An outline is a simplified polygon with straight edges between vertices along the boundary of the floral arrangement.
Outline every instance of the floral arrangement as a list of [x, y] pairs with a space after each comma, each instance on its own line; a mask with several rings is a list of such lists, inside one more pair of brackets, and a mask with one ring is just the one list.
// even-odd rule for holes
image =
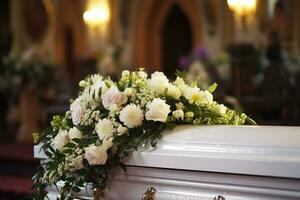
[[0, 74], [1, 86], [0, 90], [4, 91], [5, 90], [10, 90], [10, 88], [15, 88], [19, 90], [26, 88], [33, 88], [37, 89], [39, 88], [44, 89], [52, 83], [54, 79], [55, 65], [49, 61], [45, 61], [39, 58], [37, 54], [37, 49], [31, 49], [22, 53], [8, 56], [3, 59], [0, 68]]
[[161, 72], [154, 72], [149, 79], [148, 74], [142, 70], [131, 72], [124, 70], [119, 82], [113, 82], [109, 77], [105, 78], [97, 74], [91, 75], [79, 83], [81, 89], [78, 97], [71, 102], [69, 111], [67, 111], [64, 117], [58, 116], [54, 117], [49, 128], [41, 134], [34, 134], [34, 139], [42, 144], [42, 149], [48, 157], [47, 161], [43, 163], [37, 173], [33, 178], [36, 191], [34, 199], [43, 199], [47, 194], [45, 188], [50, 185], [54, 185], [59, 181], [63, 181], [63, 186], [60, 190], [60, 199], [72, 199], [72, 194], [81, 190], [86, 182], [94, 188], [104, 188], [110, 172], [114, 168], [118, 166], [126, 171], [126, 167], [122, 162], [123, 158], [127, 157], [134, 151], [150, 146], [154, 147], [162, 136], [163, 130], [172, 128], [178, 124], [210, 125], [217, 124], [223, 124], [238, 125], [247, 123], [252, 124], [256, 123], [243, 113], [238, 113], [214, 101], [212, 93], [218, 85], [214, 84], [204, 91], [193, 85], [187, 84], [184, 79], [178, 76], [175, 81], [171, 81]]
[[198, 86], [202, 88], [207, 88], [211, 83], [212, 85], [212, 81], [217, 79], [224, 80], [230, 78], [229, 58], [227, 54], [223, 54], [213, 57], [206, 48], [202, 47], [197, 48], [197, 49], [187, 56], [182, 56], [179, 60], [179, 65], [182, 69], [186, 71], [186, 78], [188, 82], [196, 81]]

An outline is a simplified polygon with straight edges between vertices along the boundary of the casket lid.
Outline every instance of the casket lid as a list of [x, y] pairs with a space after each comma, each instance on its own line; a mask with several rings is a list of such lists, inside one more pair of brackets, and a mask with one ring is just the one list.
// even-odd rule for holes
[[[172, 131], [164, 132], [164, 136], [155, 149], [150, 149], [138, 152], [134, 152], [131, 157], [125, 161], [126, 165], [149, 167], [199, 171], [241, 174], [278, 177], [295, 178], [300, 179], [300, 127], [262, 126], [190, 126], [179, 126]], [[35, 146], [35, 156], [43, 159], [43, 155], [39, 153], [39, 146]]]

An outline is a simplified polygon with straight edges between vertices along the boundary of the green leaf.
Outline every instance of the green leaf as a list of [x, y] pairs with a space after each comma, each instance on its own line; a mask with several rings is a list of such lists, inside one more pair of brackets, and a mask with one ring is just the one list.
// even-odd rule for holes
[[63, 146], [66, 148], [75, 148], [76, 146], [77, 145], [73, 143], [69, 143]]
[[209, 86], [208, 91], [211, 93], [213, 93], [216, 89], [218, 85], [217, 83], [213, 83], [213, 84]]
[[253, 125], [257, 125], [257, 124], [254, 120], [249, 117], [247, 117], [245, 121], [246, 124]]

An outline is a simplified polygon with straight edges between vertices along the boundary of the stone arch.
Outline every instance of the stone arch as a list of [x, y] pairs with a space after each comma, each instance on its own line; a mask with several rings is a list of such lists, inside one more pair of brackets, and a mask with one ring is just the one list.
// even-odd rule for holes
[[165, 1], [155, 0], [151, 0], [149, 1], [144, 1], [140, 2], [138, 6], [133, 29], [133, 63], [135, 67], [147, 67], [149, 71], [161, 70], [162, 65], [161, 50], [161, 42], [162, 36], [161, 32], [167, 15], [172, 5], [177, 4], [182, 10], [188, 19], [191, 27], [192, 33], [192, 39], [193, 49], [202, 44], [202, 27], [200, 11], [200, 6], [197, 1], [191, 0], [169, 0]]

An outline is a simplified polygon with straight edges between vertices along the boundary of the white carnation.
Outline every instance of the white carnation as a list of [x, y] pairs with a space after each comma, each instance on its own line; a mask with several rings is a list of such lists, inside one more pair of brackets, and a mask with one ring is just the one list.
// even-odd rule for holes
[[77, 127], [74, 127], [69, 130], [69, 134], [68, 135], [71, 140], [76, 139], [74, 138], [79, 138], [79, 139], [83, 137], [82, 133], [81, 132]]
[[68, 131], [66, 130], [59, 130], [59, 132], [55, 137], [52, 142], [52, 144], [53, 148], [58, 149], [60, 151], [62, 151], [64, 146], [65, 145], [69, 142]]
[[184, 118], [184, 114], [183, 110], [176, 110], [172, 112], [172, 116], [176, 119], [180, 119], [183, 120]]
[[106, 163], [108, 155], [107, 154], [107, 149], [102, 146], [96, 146], [93, 144], [85, 148], [85, 151], [84, 158], [88, 161], [89, 165], [104, 165]]
[[148, 109], [149, 109], [146, 113], [145, 115], [147, 120], [158, 121], [162, 122], [166, 122], [168, 115], [170, 111], [170, 107], [169, 105], [165, 103], [165, 101], [159, 98], [155, 98], [151, 103], [147, 105]]
[[171, 96], [172, 97], [175, 99], [179, 99], [181, 95], [181, 93], [180, 89], [173, 85], [169, 84], [169, 86], [167, 88], [167, 95]]
[[132, 128], [136, 127], [142, 124], [143, 118], [143, 112], [140, 108], [140, 107], [133, 104], [130, 104], [123, 108], [120, 113], [120, 121], [122, 121], [127, 127]]
[[152, 91], [160, 95], [163, 94], [164, 94], [165, 89], [168, 87], [169, 83], [169, 81], [165, 75], [161, 72], [156, 72], [151, 75], [151, 78], [149, 82], [149, 86]]
[[95, 129], [98, 135], [101, 140], [105, 140], [111, 137], [112, 137], [113, 134], [116, 130], [115, 129], [112, 121], [108, 119], [102, 119], [104, 120], [99, 120], [98, 124], [96, 125]]

